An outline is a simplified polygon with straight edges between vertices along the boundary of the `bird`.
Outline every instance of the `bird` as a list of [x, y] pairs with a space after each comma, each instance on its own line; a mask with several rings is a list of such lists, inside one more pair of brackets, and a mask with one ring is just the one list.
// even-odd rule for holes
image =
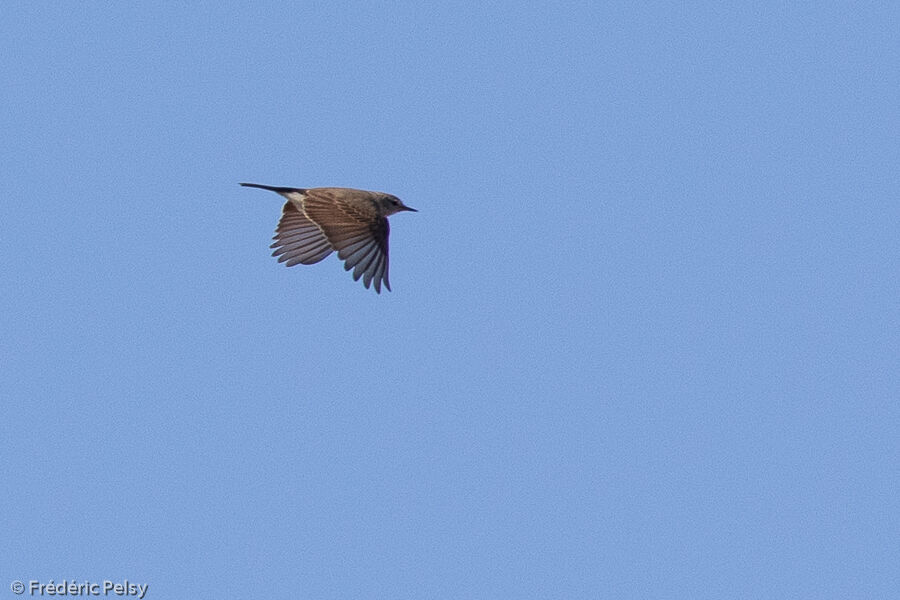
[[391, 290], [388, 275], [388, 245], [389, 231], [388, 216], [403, 211], [419, 212], [407, 206], [397, 197], [387, 193], [338, 187], [304, 188], [279, 187], [252, 183], [240, 183], [241, 186], [273, 191], [287, 199], [274, 235], [273, 256], [289, 267], [299, 264], [315, 264], [335, 251], [343, 262], [346, 271], [353, 269], [354, 282], [362, 278], [367, 290], [373, 283], [376, 293], [380, 294], [382, 283], [387, 290]]

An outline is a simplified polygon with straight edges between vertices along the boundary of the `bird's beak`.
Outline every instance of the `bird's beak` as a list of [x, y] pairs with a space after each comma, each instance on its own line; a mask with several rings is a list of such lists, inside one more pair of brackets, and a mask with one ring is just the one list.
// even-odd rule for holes
[[403, 210], [414, 212], [418, 212], [418, 210], [404, 205]]

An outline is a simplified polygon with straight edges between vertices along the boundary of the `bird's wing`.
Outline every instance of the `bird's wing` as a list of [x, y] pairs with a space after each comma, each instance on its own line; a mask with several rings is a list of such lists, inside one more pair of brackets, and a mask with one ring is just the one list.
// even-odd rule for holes
[[334, 250], [322, 230], [299, 210], [291, 200], [284, 205], [283, 213], [276, 230], [273, 243], [270, 247], [275, 249], [272, 256], [277, 256], [279, 262], [285, 262], [288, 267], [300, 264], [313, 264], [322, 260]]
[[341, 190], [315, 189], [309, 190], [303, 202], [303, 208], [307, 217], [321, 228], [334, 250], [338, 251], [339, 258], [345, 261], [345, 270], [353, 270], [353, 278], [358, 281], [361, 276], [367, 289], [373, 281], [376, 292], [380, 293], [382, 282], [386, 289], [390, 290], [388, 275], [388, 249], [389, 227], [387, 217], [378, 217], [374, 206], [365, 198], [360, 199], [358, 194], [352, 199], [347, 199]]

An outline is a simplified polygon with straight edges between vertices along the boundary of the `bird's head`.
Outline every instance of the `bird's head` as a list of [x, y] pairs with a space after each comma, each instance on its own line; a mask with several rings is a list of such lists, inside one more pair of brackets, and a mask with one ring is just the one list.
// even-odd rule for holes
[[383, 194], [378, 200], [381, 206], [384, 216], [388, 216], [403, 211], [419, 212], [415, 209], [405, 206], [401, 200], [395, 196], [388, 194]]

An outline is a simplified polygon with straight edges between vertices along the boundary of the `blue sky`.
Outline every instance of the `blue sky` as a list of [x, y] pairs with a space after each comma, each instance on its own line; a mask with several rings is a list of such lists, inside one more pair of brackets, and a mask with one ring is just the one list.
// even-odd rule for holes
[[[900, 11], [888, 3], [545, 3], [477, 3], [447, 6], [401, 3], [4, 4], [0, 11], [0, 171], [4, 185], [0, 236], [0, 482], [0, 595], [12, 598], [11, 581], [128, 581], [149, 585], [148, 598], [876, 598], [900, 594], [900, 376], [900, 242], [900, 117]], [[302, 187], [340, 186], [389, 191], [420, 211], [392, 216], [390, 294], [365, 290], [333, 256], [316, 265], [286, 269], [268, 255], [282, 199], [237, 185], [241, 181]]]

